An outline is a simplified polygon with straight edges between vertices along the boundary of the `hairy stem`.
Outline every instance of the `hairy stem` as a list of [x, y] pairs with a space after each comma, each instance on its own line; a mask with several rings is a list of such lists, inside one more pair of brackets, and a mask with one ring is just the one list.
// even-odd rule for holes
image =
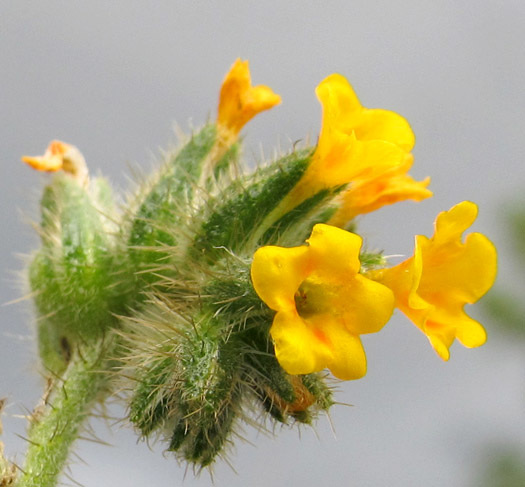
[[36, 409], [28, 434], [29, 445], [24, 466], [15, 487], [52, 487], [56, 485], [57, 480], [65, 465], [72, 445], [76, 438], [93, 405], [103, 391], [107, 381], [107, 375], [103, 373], [107, 360], [114, 348], [114, 340], [104, 342], [102, 340], [79, 347], [73, 355], [67, 369], [62, 378], [56, 380], [41, 409]]

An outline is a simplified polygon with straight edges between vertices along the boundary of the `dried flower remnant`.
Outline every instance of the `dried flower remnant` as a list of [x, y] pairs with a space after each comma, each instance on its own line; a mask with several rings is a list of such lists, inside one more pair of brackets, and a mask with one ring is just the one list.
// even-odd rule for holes
[[23, 156], [22, 161], [26, 163], [38, 171], [51, 172], [63, 171], [70, 174], [84, 184], [87, 180], [88, 172], [84, 157], [78, 149], [74, 146], [54, 139], [49, 145], [43, 156]]

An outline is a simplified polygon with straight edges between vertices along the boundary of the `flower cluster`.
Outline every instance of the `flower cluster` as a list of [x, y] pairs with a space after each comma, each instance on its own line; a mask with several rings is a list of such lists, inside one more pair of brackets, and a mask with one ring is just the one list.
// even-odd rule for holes
[[[394, 303], [425, 333], [441, 358], [449, 360], [449, 348], [456, 337], [467, 347], [481, 346], [487, 338], [483, 327], [464, 313], [464, 305], [474, 303], [488, 291], [496, 278], [496, 249], [486, 237], [478, 233], [469, 234], [463, 245], [462, 234], [473, 222], [477, 213], [476, 204], [466, 201], [439, 215], [436, 221], [436, 234], [430, 239], [417, 235], [414, 255], [396, 267], [362, 272], [359, 260], [360, 237], [336, 228], [346, 226], [355, 216], [376, 210], [385, 205], [409, 199], [419, 201], [433, 195], [427, 188], [430, 178], [417, 182], [407, 173], [413, 163], [414, 134], [406, 120], [394, 112], [363, 107], [345, 78], [335, 73], [322, 81], [316, 91], [323, 108], [323, 123], [317, 146], [304, 176], [283, 201], [282, 206], [288, 210], [325, 188], [344, 185], [344, 189], [335, 200], [335, 211], [327, 223], [332, 226], [315, 227], [305, 246], [292, 248], [264, 247], [255, 252], [252, 268], [252, 279], [258, 295], [276, 313], [271, 330], [277, 357], [284, 369], [293, 374], [308, 373], [328, 367], [336, 377], [347, 380], [362, 377], [366, 371], [366, 359], [357, 335], [379, 331], [392, 314]], [[355, 287], [356, 281], [362, 283], [358, 291]]]
[[398, 307], [428, 338], [439, 355], [446, 360], [455, 337], [466, 347], [480, 346], [486, 339], [484, 328], [464, 313], [464, 305], [476, 302], [493, 284], [496, 272], [496, 251], [488, 239], [477, 232], [461, 237], [476, 217], [477, 205], [465, 201], [438, 215], [433, 237], [416, 236], [414, 256], [391, 268], [383, 254], [363, 251], [362, 238], [356, 232], [355, 217], [404, 200], [420, 201], [431, 196], [428, 178], [417, 182], [408, 173], [413, 163], [414, 134], [405, 118], [388, 110], [364, 108], [343, 75], [333, 74], [320, 83], [316, 91], [322, 106], [322, 124], [316, 147], [295, 148], [273, 161], [251, 170], [243, 165], [239, 133], [252, 117], [280, 103], [281, 98], [265, 85], [252, 86], [247, 61], [236, 60], [220, 89], [217, 119], [191, 134], [176, 153], [168, 154], [159, 170], [139, 183], [124, 208], [115, 203], [110, 185], [103, 177], [90, 177], [82, 153], [70, 144], [53, 140], [43, 156], [23, 157], [23, 161], [38, 170], [54, 173], [41, 199], [41, 246], [30, 263], [29, 278], [36, 307], [39, 352], [44, 373], [50, 376], [50, 404], [72, 404], [60, 446], [52, 445], [61, 408], [47, 408], [41, 427], [32, 427], [26, 472], [63, 465], [67, 449], [96, 399], [103, 399], [113, 388], [130, 391], [126, 397], [129, 419], [143, 437], [159, 434], [178, 457], [201, 467], [211, 464], [223, 451], [239, 418], [254, 423], [253, 411], [259, 408], [276, 421], [311, 423], [318, 411], [327, 410], [334, 403], [325, 368], [341, 380], [359, 379], [366, 374], [367, 362], [360, 335], [380, 332]]

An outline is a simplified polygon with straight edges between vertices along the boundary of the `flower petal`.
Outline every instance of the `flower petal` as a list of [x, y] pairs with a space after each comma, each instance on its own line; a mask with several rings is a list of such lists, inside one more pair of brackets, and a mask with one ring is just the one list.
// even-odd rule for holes
[[272, 246], [262, 247], [255, 252], [251, 271], [254, 288], [261, 299], [276, 312], [270, 332], [274, 342], [276, 357], [283, 368], [290, 374], [305, 374], [315, 372], [327, 367], [331, 369], [335, 376], [346, 380], [360, 378], [366, 373], [366, 358], [358, 334], [377, 332], [384, 326], [392, 314], [394, 306], [394, 294], [387, 287], [360, 274], [359, 254], [362, 242], [358, 235], [324, 224], [316, 224], [305, 247], [283, 248]]
[[292, 375], [313, 373], [324, 369], [331, 358], [331, 344], [322, 334], [316, 333], [316, 329], [308, 326], [306, 322], [293, 310], [278, 312], [275, 317], [270, 331], [274, 344], [276, 357], [280, 364], [286, 372]]
[[468, 348], [474, 348], [483, 345], [487, 339], [487, 335], [485, 330], [481, 324], [475, 320], [474, 320], [463, 313], [463, 318], [459, 324], [456, 331], [456, 337], [462, 344], [464, 346]]
[[365, 352], [359, 337], [353, 334], [339, 324], [337, 318], [328, 316], [323, 319], [319, 318], [316, 322], [316, 329], [318, 334], [322, 334], [325, 340], [330, 343], [330, 357], [325, 366], [328, 367], [334, 376], [342, 380], [355, 380], [361, 378], [366, 374], [367, 364]]
[[407, 200], [420, 201], [432, 196], [432, 192], [426, 188], [430, 182], [430, 177], [418, 182], [406, 173], [390, 170], [377, 177], [365, 178], [356, 178], [341, 196], [341, 206], [328, 223], [332, 225], [343, 227], [356, 216], [374, 211], [384, 206]]
[[468, 201], [464, 201], [454, 206], [450, 210], [439, 213], [435, 222], [435, 230], [433, 240], [436, 245], [454, 241], [460, 241], [463, 232], [473, 224], [477, 216], [478, 210], [476, 203]]
[[459, 241], [444, 242], [440, 245], [436, 245], [435, 241], [426, 241], [423, 246], [416, 246], [416, 253], [420, 253], [425, 265], [425, 270], [417, 292], [425, 299], [443, 305], [448, 302], [467, 303], [473, 303], [480, 299], [490, 288], [495, 280], [497, 267], [496, 260], [496, 250], [488, 238], [479, 233], [473, 233], [468, 235], [464, 244]]
[[355, 335], [375, 333], [381, 330], [391, 317], [394, 309], [395, 299], [392, 291], [382, 284], [378, 283], [359, 274], [352, 279], [347, 293], [341, 296], [341, 300], [338, 308], [334, 310], [333, 315], [342, 320], [345, 328]]
[[415, 138], [408, 122], [401, 116], [391, 111], [379, 109], [366, 109], [360, 103], [352, 87], [344, 77], [338, 74], [332, 74], [323, 80], [316, 89], [316, 93], [323, 107], [323, 124], [320, 139], [335, 126], [341, 131], [348, 134], [354, 132], [359, 140], [383, 140], [393, 143], [408, 153], [414, 146]]
[[328, 315], [310, 320], [303, 320], [295, 312], [279, 312], [275, 318], [271, 330], [271, 334], [274, 342], [276, 357], [285, 371], [291, 374], [304, 374], [316, 372], [328, 367], [335, 377], [344, 380], [358, 379], [366, 375], [366, 356], [359, 337], [353, 335], [336, 321]]
[[348, 232], [336, 227], [324, 224], [316, 224], [313, 228], [310, 238], [307, 241], [310, 247], [310, 254], [318, 271], [322, 270], [322, 275], [335, 276], [340, 276], [344, 279], [348, 279], [348, 276], [356, 274], [360, 268], [359, 254], [362, 244], [362, 238], [356, 234]]
[[23, 156], [21, 161], [25, 162], [33, 168], [40, 171], [55, 172], [60, 170], [63, 168], [64, 156], [72, 146], [57, 140], [50, 141], [50, 143], [43, 156]]
[[273, 246], [266, 246], [260, 248], [255, 252], [251, 268], [251, 276], [254, 288], [261, 299], [273, 310], [295, 309], [294, 296], [300, 284], [306, 277], [310, 271], [310, 257], [308, 253], [308, 247], [304, 246], [288, 248]]
[[36, 170], [46, 172], [56, 172], [62, 169], [63, 161], [62, 156], [52, 156], [48, 157], [40, 156], [24, 156], [20, 159]]

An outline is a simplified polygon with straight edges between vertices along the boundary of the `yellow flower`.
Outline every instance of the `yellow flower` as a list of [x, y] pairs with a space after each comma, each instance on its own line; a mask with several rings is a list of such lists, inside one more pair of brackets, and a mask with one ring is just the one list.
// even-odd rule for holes
[[[406, 173], [410, 167], [412, 159], [408, 159], [408, 155], [414, 145], [415, 140], [414, 135], [407, 121], [395, 112], [381, 109], [369, 109], [362, 106], [348, 81], [340, 74], [333, 74], [321, 82], [315, 91], [323, 107], [322, 126], [317, 146], [310, 165], [303, 178], [291, 192], [283, 206], [292, 208], [321, 189], [349, 184], [349, 191], [355, 191], [348, 196], [345, 213], [358, 214], [360, 209], [371, 211], [391, 202], [414, 198], [414, 190], [419, 198], [431, 196], [430, 191], [420, 191], [428, 184], [427, 180], [419, 183], [414, 181]], [[366, 200], [374, 199], [374, 203], [361, 201], [365, 196], [359, 196], [359, 206], [350, 207], [351, 201], [366, 188]], [[384, 187], [384, 194], [373, 195], [373, 191], [381, 191]], [[338, 220], [343, 220], [343, 213], [339, 213]]]
[[430, 182], [430, 177], [418, 182], [406, 173], [414, 163], [412, 154], [406, 154], [405, 163], [401, 165], [392, 167], [376, 177], [368, 178], [356, 178], [340, 197], [340, 206], [334, 216], [330, 219], [329, 224], [341, 227], [358, 215], [374, 211], [386, 205], [392, 204], [409, 199], [416, 201], [420, 201], [432, 196], [432, 192], [426, 188]]
[[57, 140], [53, 140], [48, 146], [43, 156], [22, 156], [22, 161], [26, 163], [36, 170], [48, 172], [55, 172], [61, 170], [71, 174], [82, 182], [86, 182], [88, 173], [86, 164], [84, 158], [80, 152], [75, 146]]
[[386, 287], [359, 274], [360, 267], [359, 254], [363, 240], [357, 235], [329, 225], [319, 224], [314, 227], [306, 246], [287, 248], [272, 246], [261, 247], [254, 255], [251, 272], [254, 288], [261, 299], [276, 312], [270, 332], [274, 343], [276, 356], [284, 370], [293, 375], [312, 373], [328, 367], [336, 377], [346, 380], [361, 378], [366, 372], [366, 358], [359, 335], [379, 331], [389, 319], [393, 311], [394, 299], [392, 292]]
[[219, 100], [217, 123], [220, 131], [223, 138], [231, 141], [235, 139], [242, 128], [246, 123], [258, 113], [271, 108], [281, 102], [280, 96], [274, 93], [269, 87], [261, 85], [256, 86], [252, 86], [248, 62], [237, 59], [226, 76], [222, 84]]
[[384, 270], [372, 272], [368, 275], [389, 287], [394, 292], [397, 307], [402, 311], [426, 334], [435, 350], [444, 361], [449, 359], [449, 348], [456, 337], [466, 347], [478, 347], [486, 342], [486, 333], [483, 327], [464, 312], [464, 305], [474, 303], [486, 293], [495, 280], [497, 268], [497, 257], [495, 247], [485, 236], [479, 233], [468, 234], [463, 244], [461, 240], [462, 234], [474, 221], [477, 215], [477, 206], [471, 202], [465, 201], [444, 212], [439, 214], [435, 223], [435, 233], [430, 239], [420, 235], [416, 236], [414, 255], [397, 266]]

